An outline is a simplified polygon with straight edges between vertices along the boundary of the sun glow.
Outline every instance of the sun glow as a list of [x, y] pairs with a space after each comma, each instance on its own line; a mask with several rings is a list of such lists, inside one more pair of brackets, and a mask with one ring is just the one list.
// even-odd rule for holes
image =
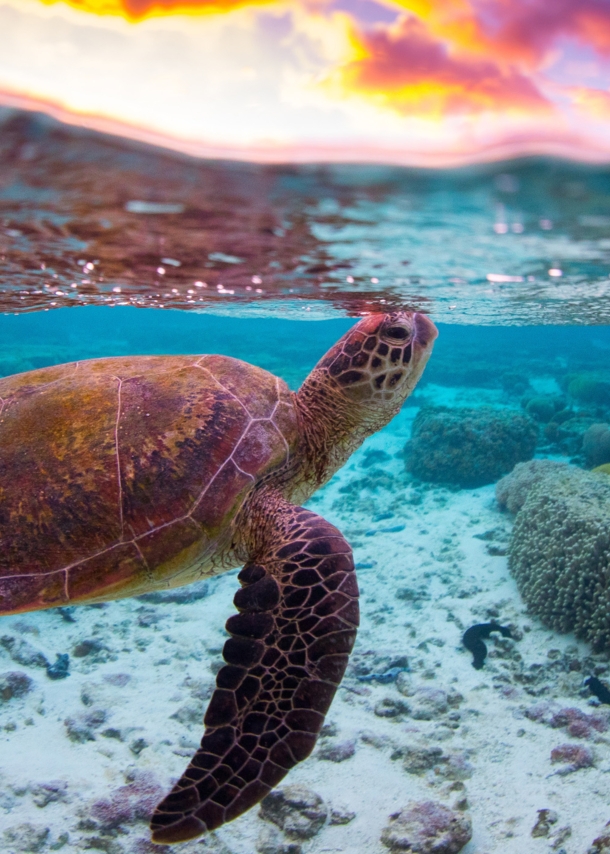
[[64, 3], [73, 9], [99, 16], [109, 16], [122, 17], [131, 22], [135, 22], [152, 17], [163, 17], [169, 15], [208, 15], [221, 14], [240, 7], [258, 5], [262, 6], [271, 4], [275, 0], [261, 0], [256, 4], [246, 0], [200, 0], [41, 0], [45, 5], [52, 6]]
[[344, 0], [260, 1], [240, 0], [6, 0], [0, 8], [3, 49], [0, 55], [0, 102], [44, 109], [62, 118], [203, 155], [273, 160], [376, 160], [388, 162], [442, 164], [537, 151], [590, 159], [610, 159], [610, 10], [604, 0], [568, 0], [556, 5], [543, 0], [386, 0], [365, 4]]

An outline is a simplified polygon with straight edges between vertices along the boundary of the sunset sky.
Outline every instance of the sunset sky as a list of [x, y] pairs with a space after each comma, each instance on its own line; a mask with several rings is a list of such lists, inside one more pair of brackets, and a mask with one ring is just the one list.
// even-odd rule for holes
[[219, 0], [0, 0], [0, 104], [40, 108], [66, 120], [164, 144], [192, 153], [263, 160], [361, 160], [430, 165], [440, 165], [533, 152], [551, 153], [592, 160], [610, 160], [610, 0], [302, 0], [298, 2]]

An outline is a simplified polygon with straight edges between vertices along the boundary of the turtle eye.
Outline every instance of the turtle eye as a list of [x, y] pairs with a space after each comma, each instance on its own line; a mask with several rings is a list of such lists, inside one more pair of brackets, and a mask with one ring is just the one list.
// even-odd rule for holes
[[411, 330], [404, 326], [394, 324], [384, 331], [384, 337], [395, 341], [404, 342], [411, 336]]

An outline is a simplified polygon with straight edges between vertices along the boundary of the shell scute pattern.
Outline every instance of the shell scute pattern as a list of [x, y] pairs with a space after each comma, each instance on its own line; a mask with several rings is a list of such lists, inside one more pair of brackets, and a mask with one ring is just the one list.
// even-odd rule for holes
[[58, 368], [48, 368], [0, 380], [0, 396], [3, 402], [0, 425], [0, 614], [8, 601], [11, 611], [131, 595], [167, 582], [210, 552], [214, 539], [236, 513], [258, 477], [283, 464], [296, 444], [296, 424], [288, 386], [264, 371], [227, 357], [145, 357], [102, 359]]
[[[20, 376], [2, 381], [2, 393], [5, 403], [0, 430], [0, 504], [2, 539], [0, 553], [0, 575], [34, 571], [53, 572], [89, 554], [95, 554], [120, 537], [121, 530], [117, 510], [117, 476], [114, 435], [116, 420], [116, 381], [110, 377], [94, 377], [80, 390], [79, 373], [72, 370], [59, 377], [53, 368], [34, 373], [52, 376], [50, 381], [34, 383], [29, 373], [24, 389]], [[96, 442], [96, 454], [92, 455], [89, 448]]]

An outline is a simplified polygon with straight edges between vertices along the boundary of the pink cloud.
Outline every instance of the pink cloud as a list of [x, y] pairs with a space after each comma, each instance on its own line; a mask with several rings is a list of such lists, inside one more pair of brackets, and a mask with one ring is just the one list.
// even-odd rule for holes
[[385, 96], [385, 102], [400, 112], [449, 113], [513, 110], [525, 111], [550, 109], [550, 105], [530, 79], [514, 67], [502, 67], [489, 58], [474, 57], [463, 52], [454, 53], [441, 41], [433, 37], [418, 18], [407, 17], [395, 28], [380, 28], [356, 35], [360, 57], [342, 69], [341, 78], [344, 85], [348, 89], [375, 96]]

